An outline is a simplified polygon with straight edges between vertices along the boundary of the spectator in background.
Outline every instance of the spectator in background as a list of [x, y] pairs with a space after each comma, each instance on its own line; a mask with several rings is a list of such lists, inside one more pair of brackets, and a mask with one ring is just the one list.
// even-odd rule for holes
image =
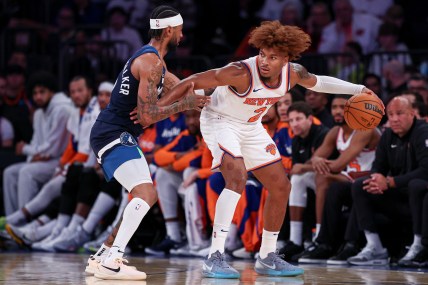
[[23, 50], [15, 49], [10, 56], [8, 61], [8, 65], [10, 66], [14, 65], [19, 66], [23, 68], [23, 70], [27, 70], [27, 55]]
[[385, 81], [384, 85], [386, 86], [387, 94], [400, 93], [407, 89], [407, 84], [405, 76], [405, 71], [403, 63], [397, 60], [392, 60], [383, 66], [382, 74]]
[[362, 63], [362, 59], [363, 55], [361, 46], [356, 42], [348, 42], [345, 46], [343, 53], [345, 54], [338, 57], [336, 63], [336, 77], [341, 79], [355, 83], [360, 83], [363, 77], [364, 71], [364, 64]]
[[[426, 178], [428, 174], [428, 125], [424, 122], [415, 119], [411, 103], [408, 99], [399, 96], [391, 100], [386, 109], [391, 128], [386, 130], [383, 134], [376, 151], [376, 155], [370, 176], [357, 179], [352, 186], [352, 195], [360, 229], [364, 231], [367, 243], [361, 252], [355, 256], [348, 259], [349, 263], [353, 265], [387, 265], [389, 256], [388, 250], [384, 248], [378, 233], [378, 227], [373, 219], [376, 213], [382, 213], [393, 221], [394, 232], [398, 234], [403, 232], [403, 228], [407, 226], [412, 222], [409, 204], [409, 190], [417, 191], [426, 189], [426, 184], [422, 184], [416, 181]], [[415, 247], [411, 250], [416, 252]]]
[[370, 64], [369, 71], [378, 75], [381, 75], [382, 71], [382, 67], [388, 62], [395, 59], [399, 61], [405, 65], [412, 65], [412, 60], [408, 54], [408, 50], [407, 46], [403, 43], [399, 43], [399, 30], [394, 25], [390, 24], [382, 24], [379, 29], [378, 38], [379, 47], [373, 51], [380, 54], [373, 54]]
[[43, 72], [39, 72], [30, 77], [30, 87], [33, 94], [34, 102], [39, 108], [35, 113], [33, 122], [34, 126], [34, 133], [30, 143], [26, 143], [21, 140], [16, 146], [16, 154], [27, 156], [27, 162], [14, 164], [5, 169], [4, 174], [4, 183], [3, 188], [5, 213], [8, 215], [23, 207], [28, 200], [18, 195], [25, 192], [25, 196], [35, 195], [38, 191], [39, 187], [51, 178], [55, 168], [58, 164], [59, 158], [65, 147], [68, 136], [66, 128], [66, 124], [72, 109], [71, 103], [64, 93], [58, 93], [56, 78], [51, 74]]
[[1, 74], [0, 75], [0, 107], [2, 106], [4, 98], [6, 95], [7, 85], [7, 81], [5, 76]]
[[7, 76], [6, 74], [7, 86], [6, 93], [3, 99], [3, 116], [11, 122], [13, 126], [15, 134], [15, 142], [20, 141], [30, 142], [33, 130], [32, 127], [31, 120], [33, 112], [33, 106], [31, 102], [27, 97], [25, 89], [25, 76], [24, 69], [18, 65], [7, 66]]
[[308, 188], [315, 190], [315, 175], [312, 166], [309, 162], [313, 154], [321, 145], [329, 129], [322, 125], [317, 125], [313, 123], [313, 119], [312, 110], [309, 105], [303, 102], [298, 102], [292, 104], [288, 110], [289, 124], [293, 132], [294, 136], [292, 140], [292, 167], [290, 172], [292, 189], [290, 195], [289, 206], [290, 204], [290, 241], [279, 251], [285, 254], [286, 260], [290, 260], [295, 255], [303, 251], [302, 230], [304, 206], [306, 208], [306, 195], [300, 198], [299, 190], [303, 192]]
[[[89, 143], [89, 135], [90, 129], [95, 121], [96, 117], [100, 111], [96, 98], [92, 98], [92, 90], [89, 81], [82, 77], [75, 77], [69, 84], [70, 96], [75, 106], [70, 113], [67, 123], [67, 132], [65, 135], [69, 140], [67, 146], [64, 142], [61, 146], [64, 150], [58, 165], [58, 159], [53, 177], [51, 176], [49, 181], [45, 183], [39, 192], [38, 187], [29, 189], [24, 187], [19, 188], [18, 196], [20, 197], [20, 202], [25, 205], [6, 217], [7, 223], [11, 225], [20, 225], [36, 217], [44, 211], [54, 199], [60, 196], [61, 188], [70, 165], [74, 163], [84, 163], [88, 158], [91, 151]], [[53, 232], [50, 236], [54, 237], [54, 234], [60, 234]], [[47, 240], [42, 240], [46, 243], [42, 244], [47, 245]], [[37, 249], [43, 249], [42, 245]]]
[[184, 112], [185, 115], [186, 129], [179, 134], [173, 141], [154, 153], [154, 160], [158, 168], [156, 171], [156, 188], [160, 205], [162, 209], [162, 213], [165, 220], [167, 235], [163, 241], [156, 245], [145, 249], [146, 254], [159, 255], [164, 255], [169, 253], [171, 249], [183, 246], [178, 215], [179, 204], [178, 203], [178, 191], [180, 186], [183, 181], [183, 173], [184, 169], [190, 166], [200, 167], [200, 160], [202, 152], [199, 146], [201, 144], [202, 136], [200, 132], [199, 119], [200, 113], [195, 110], [189, 110]]
[[297, 10], [299, 14], [303, 15], [303, 8], [302, 3], [298, 0], [266, 0], [263, 6], [260, 11], [259, 16], [262, 20], [280, 20], [281, 18], [281, 14], [283, 13], [283, 9], [284, 7], [293, 5]]
[[303, 20], [303, 9], [302, 4], [298, 1], [287, 0], [284, 4], [281, 9], [281, 12], [279, 20], [282, 24], [286, 25], [290, 25], [297, 26], [302, 28], [304, 23]]
[[54, 27], [52, 27], [52, 31], [49, 35], [47, 41], [47, 49], [50, 54], [58, 56], [61, 48], [63, 48], [62, 45], [69, 44], [74, 41], [77, 33], [76, 26], [76, 21], [74, 12], [72, 8], [68, 6], [62, 6], [59, 10], [56, 16]]
[[351, 3], [353, 7], [355, 13], [368, 14], [378, 18], [382, 20], [385, 14], [390, 7], [394, 4], [394, 0], [375, 0], [377, 1], [369, 0], [350, 0]]
[[383, 91], [381, 78], [377, 75], [372, 73], [368, 73], [366, 74], [365, 74], [362, 80], [362, 84], [366, 86], [376, 94], [380, 97], [385, 104], [387, 99], [384, 91]]
[[117, 5], [110, 5], [107, 10], [108, 14], [108, 27], [101, 31], [101, 39], [108, 41], [122, 41], [121, 43], [113, 43], [114, 49], [110, 54], [122, 62], [124, 62], [135, 52], [140, 48], [141, 48], [143, 44], [140, 36], [136, 30], [128, 26], [128, 19], [129, 15], [127, 11], [122, 7]]
[[395, 5], [390, 6], [386, 12], [386, 13], [383, 18], [385, 24], [389, 24], [393, 25], [398, 29], [399, 33], [399, 41], [404, 41], [406, 38], [404, 34], [405, 32], [403, 28], [404, 18], [404, 13], [403, 8], [399, 5], [393, 4]]
[[306, 22], [306, 31], [311, 37], [312, 42], [311, 46], [308, 50], [308, 52], [316, 52], [318, 49], [320, 43], [323, 30], [327, 25], [331, 23], [331, 15], [328, 7], [326, 3], [322, 2], [315, 2], [311, 7], [310, 13], [308, 18]]
[[293, 103], [300, 101], [304, 101], [304, 97], [302, 93], [296, 88], [294, 88], [290, 90], [282, 97], [281, 97], [277, 104], [275, 106], [279, 117], [279, 121], [282, 122], [288, 122], [288, 109], [292, 104]]
[[76, 24], [80, 26], [101, 24], [103, 19], [102, 11], [94, 2], [96, 1], [88, 0], [73, 0], [72, 7], [74, 14], [76, 18]]
[[411, 76], [408, 81], [407, 83], [407, 87], [410, 91], [418, 93], [421, 95], [426, 105], [427, 104], [428, 106], [428, 82], [427, 78], [419, 74], [414, 74], [416, 75]]
[[328, 101], [327, 94], [323, 93], [317, 92], [307, 89], [305, 95], [305, 101], [311, 108], [313, 112], [313, 116], [319, 119], [323, 125], [329, 128], [333, 127], [334, 125], [334, 121], [332, 116], [327, 106]]
[[334, 11], [336, 20], [324, 28], [322, 35], [321, 42], [318, 49], [318, 52], [323, 53], [338, 53], [342, 51], [347, 42], [354, 41], [358, 42], [363, 49], [364, 54], [374, 50], [376, 46], [376, 39], [381, 21], [373, 16], [365, 14], [358, 14], [354, 13], [350, 0], [335, 0], [334, 5]]

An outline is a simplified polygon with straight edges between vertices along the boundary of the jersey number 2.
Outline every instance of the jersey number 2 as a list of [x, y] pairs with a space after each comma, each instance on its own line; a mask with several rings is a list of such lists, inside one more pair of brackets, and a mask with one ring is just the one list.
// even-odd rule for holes
[[250, 118], [247, 122], [256, 122], [263, 113], [267, 108], [268, 107], [264, 107], [257, 109], [253, 112], [258, 114]]

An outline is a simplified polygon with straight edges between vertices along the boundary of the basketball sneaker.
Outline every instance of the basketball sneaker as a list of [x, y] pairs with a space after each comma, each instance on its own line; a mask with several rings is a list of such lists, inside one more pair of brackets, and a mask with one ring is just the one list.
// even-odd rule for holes
[[109, 226], [106, 230], [101, 233], [96, 240], [90, 241], [85, 243], [83, 246], [84, 249], [90, 252], [97, 252], [98, 250], [110, 234], [112, 232], [113, 228], [112, 226]]
[[388, 252], [386, 248], [379, 249], [375, 249], [367, 245], [362, 250], [362, 251], [355, 256], [351, 257], [347, 260], [349, 264], [356, 265], [376, 265], [380, 266], [389, 264], [388, 263], [389, 257]]
[[30, 247], [33, 242], [35, 242], [30, 238], [32, 237], [27, 237], [25, 229], [23, 229], [17, 226], [6, 224], [6, 228], [5, 226], [7, 232], [12, 238], [19, 246], [23, 246]]
[[290, 264], [283, 260], [277, 253], [271, 252], [266, 258], [262, 259], [258, 257], [255, 264], [255, 271], [259, 274], [263, 275], [276, 276], [296, 276], [304, 274], [304, 270], [300, 268]]
[[146, 277], [146, 273], [139, 271], [134, 267], [128, 266], [124, 264], [129, 262], [125, 259], [121, 258], [117, 258], [113, 261], [109, 261], [105, 260], [97, 265], [97, 269], [94, 272], [94, 276], [101, 279], [110, 280], [145, 280], [147, 276]]
[[346, 244], [342, 246], [342, 247], [335, 256], [332, 257], [327, 260], [327, 265], [348, 265], [347, 259], [358, 254], [358, 249], [355, 245], [350, 243], [346, 243]]
[[76, 252], [79, 248], [81, 246], [86, 242], [90, 241], [90, 236], [86, 231], [85, 232], [81, 226], [78, 226], [78, 228], [68, 236], [64, 236], [60, 239], [57, 239], [55, 243], [53, 245], [54, 249], [59, 252]]
[[233, 279], [240, 278], [240, 273], [232, 267], [226, 262], [225, 254], [218, 251], [210, 255], [212, 256], [203, 261], [202, 274], [204, 277], [215, 278]]
[[412, 244], [405, 256], [401, 258], [398, 262], [398, 265], [401, 266], [405, 266], [409, 265], [419, 252], [423, 250], [424, 248], [424, 246], [415, 244]]
[[63, 237], [72, 234], [68, 232], [66, 228], [61, 228], [63, 229], [54, 229], [50, 235], [44, 239], [31, 245], [33, 250], [49, 252], [55, 252], [55, 250], [53, 246], [56, 241], [57, 240]]
[[89, 275], [94, 275], [96, 270], [97, 270], [97, 266], [102, 262], [102, 258], [98, 256], [93, 255], [89, 255], [91, 256], [88, 259], [87, 264], [85, 269], [85, 273], [86, 273]]
[[181, 247], [185, 244], [184, 243], [175, 241], [170, 238], [168, 236], [158, 244], [154, 246], [145, 248], [145, 253], [148, 254], [158, 256], [164, 256], [169, 254], [171, 249], [176, 249]]

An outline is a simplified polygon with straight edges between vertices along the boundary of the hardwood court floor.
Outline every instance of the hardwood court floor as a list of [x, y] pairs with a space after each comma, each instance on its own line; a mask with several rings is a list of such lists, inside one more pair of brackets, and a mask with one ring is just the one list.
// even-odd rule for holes
[[302, 277], [286, 278], [259, 276], [252, 270], [254, 263], [249, 261], [233, 261], [233, 266], [241, 272], [241, 280], [235, 280], [203, 279], [200, 273], [201, 260], [192, 258], [174, 258], [136, 257], [128, 258], [131, 264], [146, 272], [148, 276], [147, 281], [104, 281], [91, 276], [86, 276], [84, 272], [85, 264], [88, 256], [83, 254], [19, 253], [0, 253], [0, 284], [85, 284], [89, 285], [116, 284], [120, 285], [131, 284], [163, 284], [167, 285], [180, 284], [190, 285], [197, 284], [223, 284], [227, 285], [250, 284], [264, 285], [269, 284], [315, 284], [319, 285], [326, 284], [366, 284], [370, 285], [387, 284], [428, 284], [428, 270], [423, 271], [413, 270], [391, 270], [387, 267], [381, 268], [309, 266], [302, 266], [306, 271]]

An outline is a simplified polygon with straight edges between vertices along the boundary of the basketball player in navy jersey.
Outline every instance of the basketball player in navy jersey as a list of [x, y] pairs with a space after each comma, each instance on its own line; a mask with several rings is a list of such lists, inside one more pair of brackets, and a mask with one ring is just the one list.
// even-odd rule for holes
[[[123, 256], [127, 244], [152, 205], [157, 201], [157, 194], [154, 188], [147, 163], [142, 152], [138, 146], [136, 139], [142, 132], [142, 126], [146, 126], [166, 118], [175, 113], [191, 109], [201, 109], [210, 99], [202, 95], [195, 95], [192, 88], [182, 89], [183, 93], [180, 100], [168, 105], [163, 102], [169, 95], [162, 96], [179, 81], [177, 77], [168, 72], [163, 58], [167, 52], [178, 45], [182, 37], [183, 20], [178, 11], [168, 6], [158, 6], [151, 14], [149, 34], [151, 38], [149, 44], [144, 46], [129, 59], [117, 78], [108, 107], [100, 113], [91, 131], [91, 145], [101, 164], [107, 180], [114, 178], [131, 193], [133, 198], [125, 208], [120, 226], [115, 228], [111, 235], [94, 256], [89, 259], [86, 271], [94, 273], [96, 277], [103, 279], [115, 279], [142, 280], [146, 279], [146, 273], [138, 271], [135, 267], [125, 266]], [[135, 107], [139, 124], [134, 124], [129, 115]]]
[[247, 181], [247, 171], [251, 171], [269, 192], [264, 208], [263, 219], [264, 223], [260, 253], [255, 265], [255, 271], [260, 274], [275, 276], [293, 276], [302, 274], [303, 270], [288, 263], [281, 259], [276, 252], [276, 245], [278, 234], [284, 220], [286, 208], [291, 187], [275, 143], [262, 126], [261, 119], [270, 107], [280, 100], [283, 95], [297, 84], [311, 90], [326, 93], [355, 94], [363, 92], [376, 95], [363, 85], [358, 85], [327, 76], [319, 76], [309, 73], [302, 65], [291, 62], [310, 46], [310, 37], [297, 27], [283, 25], [278, 21], [268, 21], [263, 23], [252, 32], [249, 43], [260, 50], [258, 55], [242, 61], [232, 63], [222, 68], [211, 70], [193, 75], [177, 84], [169, 95], [169, 100], [175, 100], [189, 86], [193, 86], [197, 89], [216, 88], [211, 96], [213, 101], [201, 113], [201, 131], [205, 141], [213, 156], [212, 169], [220, 169], [227, 185], [217, 200], [213, 229], [212, 242], [208, 258], [204, 261], [202, 271], [204, 276], [214, 278], [240, 278], [240, 273], [226, 263], [224, 252], [224, 246], [235, 209]]

